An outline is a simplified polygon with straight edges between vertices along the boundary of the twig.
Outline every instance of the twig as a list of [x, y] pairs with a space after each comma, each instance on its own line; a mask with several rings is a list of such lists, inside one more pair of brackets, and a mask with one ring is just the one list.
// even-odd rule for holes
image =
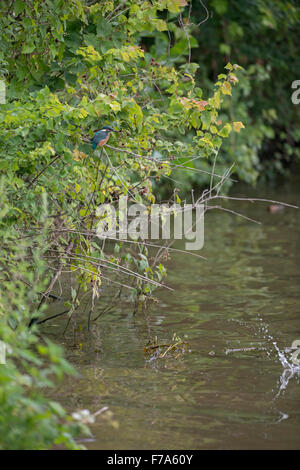
[[[51, 292], [52, 289], [54, 285], [60, 276], [65, 263], [61, 262], [55, 275], [51, 281], [48, 287], [44, 293], [44, 295], [40, 302], [38, 306], [38, 308], [39, 310], [41, 306], [45, 300], [49, 292]], [[69, 255], [73, 247], [74, 243], [72, 241], [68, 246], [65, 253], [67, 255]]]
[[35, 182], [47, 169], [48, 168], [54, 164], [56, 160], [57, 160], [63, 156], [61, 155], [57, 155], [51, 162], [44, 167], [32, 181], [28, 184], [27, 189], [28, 190]]
[[290, 204], [279, 201], [272, 200], [261, 198], [251, 198], [253, 197], [248, 198], [244, 198], [225, 196], [217, 195], [219, 196], [213, 196], [212, 199], [218, 198], [221, 199], [225, 199], [234, 200], [252, 202], [250, 203], [259, 202], [265, 202], [277, 204], [284, 206], [293, 208], [298, 209], [299, 207], [295, 205]]
[[203, 0], [199, 0], [204, 9], [205, 9], [206, 13], [206, 18], [196, 25], [194, 26], [198, 27], [209, 19], [209, 12], [206, 6], [202, 1]]
[[229, 212], [233, 214], [241, 217], [245, 219], [255, 223], [258, 224], [262, 224], [262, 222], [256, 220], [248, 217], [244, 215], [233, 210], [228, 209], [221, 206], [209, 206], [208, 205], [207, 210], [214, 209], [219, 209], [224, 211]]

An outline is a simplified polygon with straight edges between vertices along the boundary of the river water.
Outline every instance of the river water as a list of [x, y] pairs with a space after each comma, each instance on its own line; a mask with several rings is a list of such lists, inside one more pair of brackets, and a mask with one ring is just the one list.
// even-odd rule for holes
[[[205, 217], [205, 244], [200, 254], [206, 257], [207, 261], [182, 253], [173, 253], [167, 264], [167, 283], [174, 291], [160, 290], [155, 293], [160, 303], [150, 305], [146, 311], [132, 315], [132, 306], [125, 302], [101, 317], [88, 333], [84, 321], [75, 338], [71, 327], [62, 338], [61, 332], [66, 320], [60, 319], [44, 325], [43, 330], [57, 341], [64, 343], [69, 361], [75, 365], [80, 374], [77, 379], [67, 378], [55, 392], [55, 398], [70, 410], [89, 409], [92, 413], [107, 405], [113, 416], [102, 414], [91, 427], [93, 438], [84, 444], [91, 449], [300, 449], [300, 368], [293, 363], [290, 348], [294, 340], [300, 340], [300, 255], [299, 251], [300, 229], [300, 210], [287, 208], [279, 213], [269, 213], [267, 203], [250, 203], [232, 201], [227, 207], [260, 221], [259, 225], [231, 214], [218, 211], [210, 211]], [[263, 197], [300, 205], [300, 179], [295, 178], [294, 182], [279, 187], [250, 189], [239, 185], [231, 195]], [[144, 349], [150, 339], [157, 337], [158, 343], [169, 343], [175, 334], [187, 343], [184, 354], [167, 354], [162, 358], [145, 354]]]

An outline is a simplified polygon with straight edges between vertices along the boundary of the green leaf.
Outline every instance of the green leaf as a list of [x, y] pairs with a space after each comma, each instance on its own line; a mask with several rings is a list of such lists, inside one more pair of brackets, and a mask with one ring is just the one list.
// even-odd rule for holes
[[17, 16], [25, 10], [26, 4], [24, 1], [20, 0], [16, 0], [14, 3], [14, 12], [16, 16]]
[[27, 54], [32, 53], [35, 49], [35, 44], [31, 43], [33, 44], [24, 44], [24, 45], [21, 52], [25, 54]]
[[218, 133], [220, 136], [226, 138], [230, 133], [232, 129], [232, 126], [228, 123], [226, 123], [223, 127]]
[[201, 115], [201, 120], [203, 124], [203, 129], [208, 129], [211, 123], [211, 112], [207, 111], [204, 111]]
[[106, 37], [112, 34], [112, 27], [110, 23], [104, 18], [99, 18], [97, 24], [96, 30], [97, 32], [97, 36], [108, 38]]
[[158, 31], [166, 31], [168, 28], [166, 22], [160, 19], [156, 20], [155, 24]]

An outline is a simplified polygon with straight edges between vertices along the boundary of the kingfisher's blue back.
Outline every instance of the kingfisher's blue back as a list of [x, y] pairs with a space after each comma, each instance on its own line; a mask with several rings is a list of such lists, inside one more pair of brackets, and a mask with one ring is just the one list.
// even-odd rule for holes
[[95, 134], [91, 141], [94, 151], [98, 146], [102, 146], [105, 145], [108, 140], [109, 137], [111, 132], [115, 132], [115, 129], [109, 126], [105, 126], [95, 133]]
[[106, 139], [107, 135], [107, 131], [106, 133], [104, 130], [100, 130], [96, 132], [92, 140], [92, 146], [94, 150], [96, 149], [99, 143], [100, 142]]

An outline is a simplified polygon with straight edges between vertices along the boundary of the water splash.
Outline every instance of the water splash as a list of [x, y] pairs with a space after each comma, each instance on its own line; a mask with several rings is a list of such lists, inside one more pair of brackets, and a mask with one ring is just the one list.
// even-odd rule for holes
[[[295, 365], [290, 362], [289, 361], [285, 355], [278, 347], [275, 341], [273, 344], [274, 348], [283, 367], [283, 371], [281, 375], [279, 380], [280, 382], [280, 387], [277, 393], [274, 398], [276, 400], [287, 387], [290, 380], [295, 376], [300, 377], [300, 365]], [[289, 352], [293, 349], [289, 348], [285, 348], [285, 353]]]
[[[295, 354], [296, 342], [295, 340], [291, 347], [286, 347], [282, 352], [279, 348], [275, 339], [270, 333], [268, 325], [263, 322], [263, 318], [258, 313], [258, 318], [261, 323], [255, 336], [262, 336], [264, 341], [266, 341], [270, 346], [266, 347], [265, 342], [260, 346], [236, 348], [228, 348], [224, 351], [226, 355], [239, 352], [245, 352], [253, 350], [260, 351], [265, 351], [268, 358], [273, 358], [274, 351], [283, 368], [283, 370], [279, 379], [279, 388], [273, 400], [277, 399], [286, 389], [290, 380], [294, 377], [300, 377], [300, 364], [294, 364], [292, 355]], [[285, 417], [279, 420], [286, 419]], [[291, 360], [289, 358], [291, 354]], [[300, 345], [296, 347], [300, 347]]]
[[[273, 346], [270, 351], [268, 355], [271, 355], [272, 350], [276, 352], [278, 358], [283, 368], [282, 374], [279, 379], [280, 386], [278, 391], [274, 398], [274, 400], [278, 398], [287, 387], [290, 380], [295, 376], [300, 377], [300, 364], [294, 364], [288, 359], [288, 354], [295, 350], [292, 348], [285, 348], [283, 352], [279, 348], [274, 338], [270, 333], [266, 324], [261, 326], [261, 330], [264, 334], [264, 338], [268, 340]], [[260, 322], [263, 319], [259, 316]]]

